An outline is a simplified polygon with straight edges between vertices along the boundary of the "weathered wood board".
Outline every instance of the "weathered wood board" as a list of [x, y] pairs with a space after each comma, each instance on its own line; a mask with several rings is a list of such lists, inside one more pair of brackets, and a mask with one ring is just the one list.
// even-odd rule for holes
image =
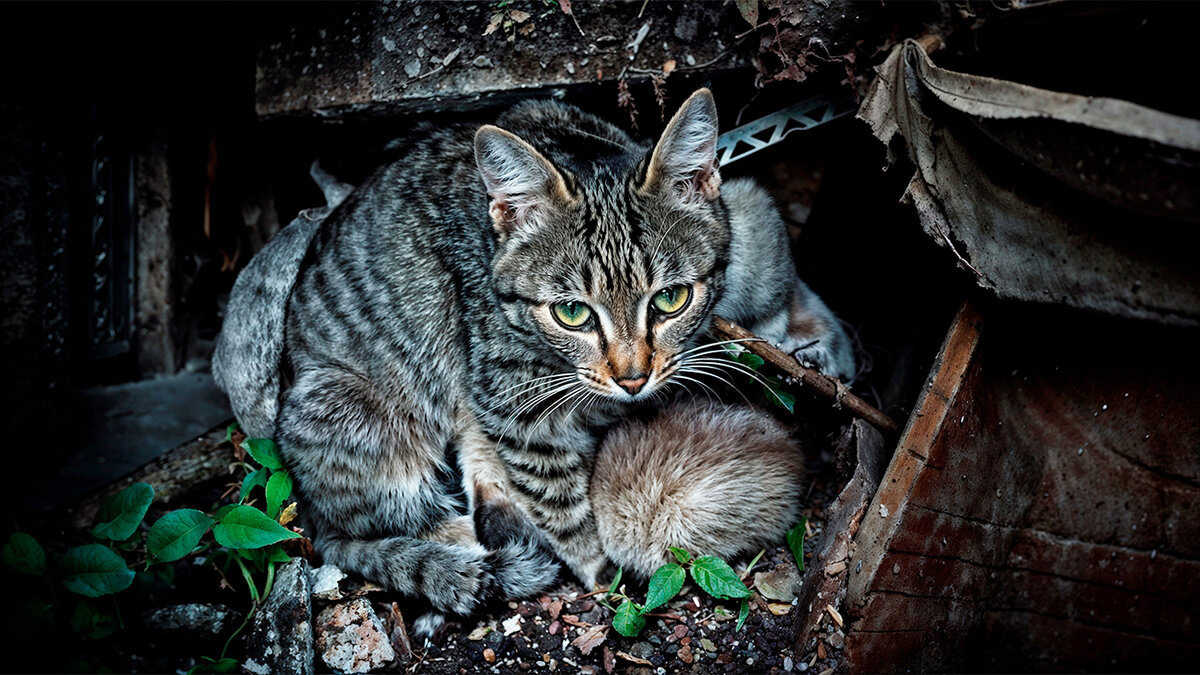
[[1193, 351], [1197, 332], [1025, 307], [977, 309], [969, 303], [960, 311], [930, 381], [858, 533], [847, 598], [853, 623], [846, 646], [854, 670], [952, 669], [1001, 670], [1056, 669], [1131, 670], [1188, 668], [1200, 654], [1200, 518], [1200, 360]]

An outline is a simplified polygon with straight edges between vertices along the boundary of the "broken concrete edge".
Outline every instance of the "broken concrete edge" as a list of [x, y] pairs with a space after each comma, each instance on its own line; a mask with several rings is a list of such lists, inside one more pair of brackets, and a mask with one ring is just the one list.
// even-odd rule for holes
[[159, 506], [167, 506], [199, 484], [219, 476], [227, 471], [233, 455], [220, 452], [216, 449], [225, 441], [226, 429], [234, 421], [231, 417], [195, 438], [168, 450], [154, 459], [112, 482], [100, 487], [78, 500], [53, 508], [34, 521], [31, 528], [35, 531], [64, 532], [89, 530], [96, 513], [105, 499], [136, 482], [146, 482], [155, 489], [154, 503]]
[[[599, 87], [616, 87], [621, 80], [607, 77], [593, 81], [570, 81], [536, 84], [519, 84], [512, 87], [461, 94], [441, 95], [433, 97], [379, 100], [364, 102], [351, 102], [318, 108], [272, 109], [260, 105], [255, 108], [259, 120], [266, 122], [289, 120], [315, 120], [337, 125], [349, 119], [359, 120], [386, 119], [397, 116], [424, 115], [448, 111], [461, 112], [473, 112], [509, 106], [530, 99], [567, 99]], [[694, 89], [714, 80], [754, 77], [756, 71], [749, 66], [742, 65], [720, 68], [713, 68], [700, 72], [687, 72], [676, 75], [677, 80], [694, 83]], [[644, 73], [630, 73], [623, 80], [630, 83], [648, 81], [655, 76]]]

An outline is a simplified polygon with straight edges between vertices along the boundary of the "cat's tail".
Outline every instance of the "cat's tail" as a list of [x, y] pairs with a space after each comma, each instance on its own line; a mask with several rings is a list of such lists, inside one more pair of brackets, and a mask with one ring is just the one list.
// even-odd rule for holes
[[613, 563], [647, 578], [670, 557], [667, 547], [679, 547], [696, 554], [728, 558], [782, 542], [786, 532], [799, 518], [803, 457], [785, 428], [766, 413], [751, 408], [692, 400], [669, 406], [650, 421], [629, 420], [609, 431], [597, 456], [589, 492], [602, 548]]
[[322, 189], [328, 202], [326, 206], [303, 211], [264, 246], [240, 273], [230, 295], [221, 332], [216, 341], [212, 369], [215, 382], [229, 397], [232, 409], [243, 431], [251, 436], [270, 437], [274, 434], [282, 381], [280, 368], [285, 339], [284, 330], [288, 300], [312, 241], [326, 216], [347, 197], [354, 188], [337, 180], [314, 162], [310, 172], [314, 180]]

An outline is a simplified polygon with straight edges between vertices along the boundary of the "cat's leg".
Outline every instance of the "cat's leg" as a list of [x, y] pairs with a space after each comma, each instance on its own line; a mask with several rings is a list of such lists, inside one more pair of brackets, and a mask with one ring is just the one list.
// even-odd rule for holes
[[506, 459], [508, 479], [512, 501], [519, 505], [546, 538], [555, 552], [588, 589], [595, 588], [599, 577], [608, 562], [596, 534], [596, 527], [587, 493], [591, 469], [590, 462], [579, 455], [565, 450], [554, 450], [549, 446], [531, 445], [519, 448], [505, 447], [501, 450]]
[[325, 560], [404, 594], [426, 597], [438, 611], [468, 614], [486, 597], [494, 585], [487, 551], [475, 542], [455, 543], [417, 538], [416, 534], [432, 531], [453, 515], [453, 500], [435, 474], [445, 450], [434, 433], [413, 421], [421, 418], [403, 409], [405, 402], [382, 395], [368, 380], [340, 368], [326, 367], [300, 372], [283, 405], [276, 435], [286, 464], [297, 480], [297, 487], [316, 535], [314, 545]]
[[479, 543], [492, 552], [489, 558], [499, 591], [507, 599], [526, 597], [547, 589], [557, 580], [559, 567], [544, 537], [523, 513], [501, 491], [497, 485], [476, 485], [474, 519]]
[[788, 306], [750, 327], [751, 331], [779, 346], [781, 350], [791, 355], [800, 363], [846, 382], [851, 381], [855, 373], [855, 363], [852, 345], [839, 321], [825, 303], [802, 281], [796, 278], [796, 285]]

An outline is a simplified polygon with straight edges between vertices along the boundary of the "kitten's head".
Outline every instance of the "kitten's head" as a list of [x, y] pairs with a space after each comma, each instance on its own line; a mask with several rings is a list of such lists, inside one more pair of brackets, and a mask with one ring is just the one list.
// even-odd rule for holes
[[498, 241], [492, 272], [509, 322], [545, 345], [547, 356], [572, 365], [587, 388], [614, 401], [631, 401], [646, 398], [672, 378], [678, 366], [676, 359], [704, 330], [721, 293], [729, 247], [729, 229], [718, 199], [720, 180], [716, 164], [717, 116], [711, 93], [702, 88], [683, 104], [653, 149], [633, 145], [620, 131], [566, 106], [545, 111], [547, 131], [523, 130], [526, 139], [492, 125], [481, 128], [475, 136], [476, 158], [489, 195], [491, 216]]

